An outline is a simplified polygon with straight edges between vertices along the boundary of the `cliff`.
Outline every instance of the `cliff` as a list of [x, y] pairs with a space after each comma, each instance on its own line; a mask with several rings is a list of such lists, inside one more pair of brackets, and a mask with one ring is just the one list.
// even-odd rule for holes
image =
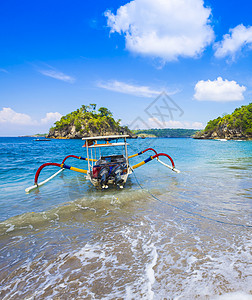
[[96, 112], [96, 104], [91, 104], [88, 106], [84, 105], [79, 109], [68, 114], [62, 117], [60, 121], [55, 122], [55, 126], [51, 128], [47, 136], [48, 138], [69, 139], [80, 139], [83, 137], [93, 136], [108, 135], [123, 134], [127, 134], [131, 135], [131, 131], [125, 126], [125, 127], [120, 126], [120, 120], [116, 121], [113, 117], [112, 113], [105, 107], [100, 107]]
[[252, 103], [250, 104], [236, 109], [232, 114], [228, 114], [222, 117], [219, 117], [213, 120], [210, 120], [204, 130], [196, 133], [193, 137], [196, 139], [235, 139], [248, 140], [252, 139]]

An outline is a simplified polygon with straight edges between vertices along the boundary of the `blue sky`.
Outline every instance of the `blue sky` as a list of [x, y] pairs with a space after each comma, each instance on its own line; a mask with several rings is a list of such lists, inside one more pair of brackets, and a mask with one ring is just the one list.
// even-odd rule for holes
[[[99, 106], [107, 106], [113, 113], [115, 118], [122, 119], [122, 124], [135, 128], [140, 127], [201, 128], [205, 126], [207, 121], [225, 113], [230, 113], [237, 107], [250, 103], [252, 94], [252, 21], [250, 16], [252, 5], [248, 0], [235, 1], [167, 0], [103, 1], [16, 1], [0, 1], [0, 136], [11, 136], [46, 132], [60, 116], [75, 110], [84, 104], [95, 103]], [[155, 101], [162, 92], [166, 92]], [[161, 110], [161, 115], [156, 112]]]

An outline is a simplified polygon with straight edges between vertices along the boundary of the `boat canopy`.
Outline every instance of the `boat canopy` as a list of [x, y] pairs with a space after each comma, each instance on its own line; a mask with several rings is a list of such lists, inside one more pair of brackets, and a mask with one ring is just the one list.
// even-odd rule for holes
[[130, 136], [128, 135], [113, 135], [109, 136], [103, 136], [89, 137], [85, 137], [81, 139], [83, 140], [101, 140], [116, 139], [123, 138], [127, 138]]
[[[179, 170], [175, 169], [175, 165], [172, 159], [168, 154], [162, 153], [157, 153], [157, 151], [151, 148], [148, 148], [140, 152], [128, 156], [128, 152], [127, 148], [128, 144], [126, 139], [131, 136], [127, 135], [111, 135], [109, 136], [86, 137], [81, 139], [85, 141], [86, 153], [87, 157], [72, 155], [66, 156], [61, 163], [45, 163], [39, 167], [35, 175], [34, 185], [25, 190], [27, 193], [34, 189], [35, 189], [49, 181], [65, 169], [71, 170], [79, 173], [86, 174], [86, 179], [90, 180], [93, 185], [102, 189], [107, 188], [109, 184], [118, 186], [119, 188], [123, 188], [123, 186], [126, 182], [128, 177], [133, 171], [135, 169], [143, 165], [156, 158], [158, 162], [169, 168], [173, 171], [179, 173]], [[61, 169], [47, 179], [42, 182], [38, 183], [38, 178], [41, 171], [45, 166], [56, 166]], [[74, 158], [87, 161], [88, 163], [88, 169], [86, 170], [64, 164], [67, 158]], [[132, 166], [129, 165], [129, 159], [138, 156], [150, 150], [154, 152], [155, 154], [140, 162]], [[122, 155], [114, 154], [114, 150], [110, 155], [101, 156], [101, 147], [112, 147], [114, 146], [122, 146]], [[168, 165], [159, 159], [160, 156], [165, 156], [171, 161], [172, 166]], [[123, 139], [123, 141], [118, 142], [119, 139]], [[116, 142], [111, 142], [111, 140], [116, 140]]]
[[127, 143], [110, 143], [108, 144], [99, 144], [89, 145], [88, 148], [92, 148], [105, 147], [120, 146], [130, 145]]

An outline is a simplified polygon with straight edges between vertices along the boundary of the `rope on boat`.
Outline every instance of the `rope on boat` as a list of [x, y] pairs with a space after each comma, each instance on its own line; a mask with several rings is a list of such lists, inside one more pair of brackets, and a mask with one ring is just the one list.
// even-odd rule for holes
[[201, 214], [186, 210], [182, 208], [166, 202], [161, 200], [154, 195], [148, 190], [143, 188], [135, 174], [134, 169], [132, 173], [133, 173], [137, 183], [141, 189], [147, 193], [153, 198], [158, 201], [162, 204], [172, 207], [176, 209], [184, 212], [191, 215], [196, 216], [202, 219], [206, 219], [214, 222], [226, 225], [237, 226], [237, 227], [252, 228], [252, 225], [243, 224], [235, 223], [230, 222], [222, 221], [215, 219], [202, 215]]

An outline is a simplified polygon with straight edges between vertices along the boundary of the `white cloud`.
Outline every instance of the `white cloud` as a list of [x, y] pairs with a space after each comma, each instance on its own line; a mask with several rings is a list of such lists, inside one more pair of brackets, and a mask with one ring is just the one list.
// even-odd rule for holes
[[41, 119], [41, 123], [44, 124], [52, 124], [57, 121], [61, 119], [60, 118], [63, 116], [61, 114], [57, 112], [53, 113], [54, 112], [48, 112], [50, 113], [46, 113], [46, 117]]
[[154, 90], [147, 86], [140, 86], [129, 84], [115, 80], [114, 81], [102, 82], [97, 83], [97, 85], [98, 87], [117, 92], [121, 93], [128, 94], [136, 96], [145, 97], [151, 97], [159, 95], [161, 92], [161, 90]]
[[2, 124], [20, 126], [32, 126], [51, 125], [56, 121], [60, 119], [62, 115], [60, 113], [56, 112], [52, 112], [46, 113], [46, 116], [40, 120], [36, 120], [32, 119], [32, 117], [27, 114], [15, 112], [13, 109], [4, 107], [0, 112], [0, 123]]
[[175, 128], [194, 129], [203, 129], [204, 127], [204, 125], [200, 122], [189, 122], [183, 121], [171, 120], [163, 122], [160, 120], [156, 118], [150, 118], [148, 119], [149, 123], [148, 125], [153, 128], [153, 127], [158, 128]]
[[39, 70], [40, 73], [46, 76], [59, 80], [71, 83], [73, 83], [75, 80], [76, 79], [59, 71], [53, 70]]
[[218, 58], [222, 58], [228, 56], [229, 56], [234, 60], [236, 53], [240, 51], [242, 48], [246, 46], [246, 45], [251, 46], [252, 42], [252, 26], [245, 27], [242, 23], [234, 28], [229, 30], [230, 33], [223, 36], [223, 40], [214, 44], [215, 52], [215, 56]]
[[179, 56], [184, 57], [198, 57], [204, 50], [214, 39], [214, 33], [212, 28], [209, 24], [209, 19], [211, 12], [211, 8], [205, 8], [202, 0], [155, 0], [134, 0], [120, 7], [115, 14], [108, 10], [105, 14], [108, 26], [111, 27], [111, 32], [117, 32], [124, 35], [126, 40], [126, 47], [129, 51], [143, 55], [148, 56], [161, 58], [165, 61], [170, 61], [177, 60]]
[[199, 122], [194, 122], [190, 125], [193, 126], [190, 128], [195, 129], [203, 129], [205, 126], [204, 127], [203, 123]]
[[214, 81], [209, 80], [205, 81], [204, 80], [198, 81], [194, 88], [195, 90], [194, 98], [197, 100], [202, 101], [210, 101], [223, 102], [236, 101], [243, 100], [244, 98], [243, 94], [246, 90], [246, 86], [240, 86], [236, 81], [232, 81], [224, 80], [220, 77], [218, 77], [217, 80], [212, 80]]
[[16, 112], [10, 108], [8, 108], [4, 107], [0, 112], [0, 123], [6, 123], [20, 125], [33, 125], [34, 123], [34, 122], [30, 116], [26, 114]]

